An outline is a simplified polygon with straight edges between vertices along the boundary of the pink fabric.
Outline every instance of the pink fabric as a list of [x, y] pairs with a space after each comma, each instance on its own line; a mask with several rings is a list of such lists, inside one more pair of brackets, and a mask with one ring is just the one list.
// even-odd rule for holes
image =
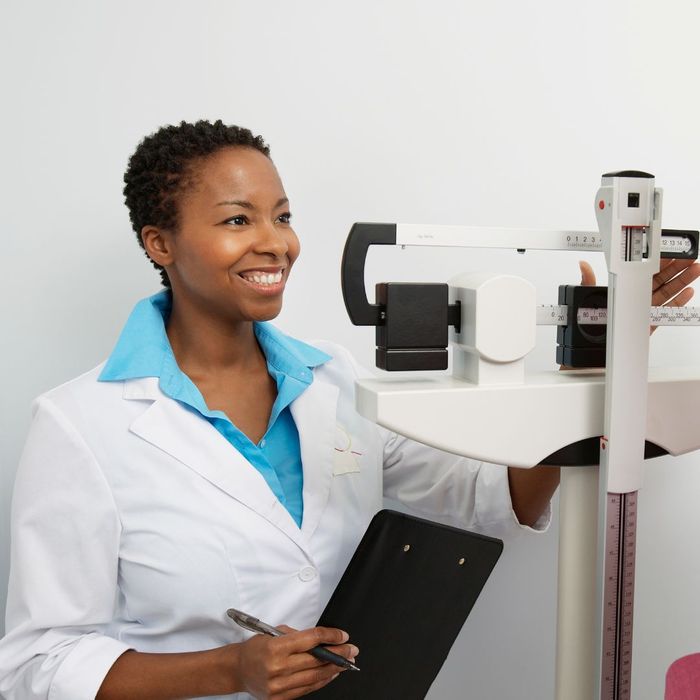
[[667, 672], [666, 677], [666, 686], [664, 700], [696, 700], [700, 699], [700, 653], [695, 653], [681, 658], [672, 663]]

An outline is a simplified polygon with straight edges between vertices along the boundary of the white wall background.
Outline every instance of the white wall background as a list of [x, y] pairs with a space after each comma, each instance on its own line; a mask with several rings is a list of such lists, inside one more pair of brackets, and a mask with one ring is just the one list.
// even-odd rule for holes
[[[279, 325], [299, 337], [328, 337], [346, 344], [364, 363], [372, 365], [373, 330], [351, 327], [344, 313], [337, 277], [345, 234], [355, 220], [587, 228], [595, 226], [592, 199], [604, 170], [635, 167], [652, 171], [665, 189], [665, 226], [699, 227], [697, 164], [700, 160], [697, 31], [700, 7], [686, 0], [490, 1], [358, 0], [345, 4], [321, 1], [153, 0], [3, 0], [0, 19], [0, 58], [3, 103], [0, 141], [2, 209], [0, 299], [1, 472], [0, 491], [0, 605], [4, 600], [8, 566], [8, 514], [14, 471], [28, 425], [30, 398], [105, 359], [134, 301], [157, 290], [158, 279], [136, 245], [122, 201], [121, 178], [128, 156], [140, 138], [162, 124], [205, 117], [246, 125], [268, 138], [289, 193], [303, 250]], [[544, 537], [522, 537], [509, 547], [429, 696], [434, 700], [470, 697], [480, 700], [548, 699], [553, 693], [557, 525]], [[700, 455], [651, 462], [640, 505], [634, 672], [635, 699], [661, 698], [665, 668], [678, 656], [700, 649], [700, 569], [697, 541], [700, 530]], [[386, 249], [371, 253], [367, 282], [405, 279], [443, 281], [461, 269], [507, 269], [537, 281], [542, 304], [555, 302], [556, 284], [577, 281], [576, 257], [569, 254], [464, 253]], [[700, 333], [665, 329], [653, 338], [653, 362], [683, 364], [698, 360]], [[554, 332], [546, 328], [530, 365], [551, 366], [554, 354]], [[592, 257], [600, 276], [603, 262]]]

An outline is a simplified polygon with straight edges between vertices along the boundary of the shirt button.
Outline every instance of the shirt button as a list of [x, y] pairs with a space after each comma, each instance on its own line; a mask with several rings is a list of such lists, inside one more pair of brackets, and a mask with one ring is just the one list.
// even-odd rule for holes
[[316, 576], [317, 573], [315, 568], [310, 566], [306, 566], [300, 570], [298, 575], [300, 580], [304, 582], [308, 582], [313, 580]]
[[266, 445], [266, 440], [264, 439], [260, 441], [260, 447], [265, 447]]

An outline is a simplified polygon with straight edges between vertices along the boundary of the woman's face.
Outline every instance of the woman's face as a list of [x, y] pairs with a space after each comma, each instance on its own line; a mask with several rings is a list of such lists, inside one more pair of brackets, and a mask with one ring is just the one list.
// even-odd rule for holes
[[178, 200], [179, 224], [177, 232], [166, 237], [171, 259], [165, 266], [170, 279], [175, 300], [184, 299], [207, 313], [215, 313], [232, 322], [268, 320], [278, 315], [281, 309], [283, 293], [290, 270], [299, 253], [299, 242], [290, 224], [289, 203], [276, 169], [271, 160], [255, 149], [243, 147], [227, 147], [207, 157], [195, 166], [191, 186], [181, 194]]

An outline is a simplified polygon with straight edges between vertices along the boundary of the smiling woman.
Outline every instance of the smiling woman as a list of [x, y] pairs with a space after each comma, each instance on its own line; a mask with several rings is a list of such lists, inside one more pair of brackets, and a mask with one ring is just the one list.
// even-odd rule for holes
[[165, 270], [178, 305], [191, 304], [212, 315], [219, 315], [224, 323], [266, 320], [276, 317], [281, 309], [283, 290], [291, 268], [299, 253], [299, 243], [290, 223], [289, 203], [277, 172], [271, 160], [258, 150], [246, 147], [229, 147], [218, 151], [193, 166], [192, 189], [182, 199], [176, 227], [167, 229], [151, 225], [142, 227], [141, 240], [150, 258]]
[[293, 264], [299, 254], [299, 243], [290, 223], [289, 203], [277, 171], [265, 150], [244, 145], [224, 147], [188, 164], [187, 191], [181, 193], [175, 221], [168, 227], [147, 224], [140, 229], [140, 240], [150, 259], [164, 271], [172, 291], [172, 305], [167, 326], [167, 335], [180, 368], [197, 385], [209, 409], [222, 411], [254, 443], [258, 443], [266, 431], [277, 393], [275, 381], [268, 371], [266, 359], [258, 344], [252, 323], [276, 318], [281, 309], [284, 289]]
[[[284, 188], [263, 140], [245, 129], [216, 122], [183, 123], [162, 128], [138, 145], [125, 176], [125, 199], [140, 243], [160, 273], [166, 289], [136, 305], [110, 357], [104, 364], [40, 397], [16, 482], [12, 528], [13, 546], [6, 636], [0, 643], [0, 694], [9, 700], [162, 699], [230, 695], [283, 699], [299, 697], [328, 684], [343, 668], [314, 659], [307, 651], [321, 643], [352, 661], [359, 652], [343, 630], [313, 627], [369, 522], [387, 495], [425, 513], [497, 535], [521, 527], [512, 506], [539, 530], [547, 526], [549, 499], [557, 483], [556, 469], [539, 474], [535, 468], [509, 484], [507, 468], [476, 462], [428, 448], [369, 423], [355, 412], [353, 386], [361, 371], [344, 348], [324, 341], [310, 345], [286, 336], [268, 322], [280, 313], [284, 291], [300, 249]], [[251, 636], [230, 624], [225, 611], [233, 606], [287, 630], [283, 637]], [[352, 468], [338, 462], [337, 435], [352, 443]]]

